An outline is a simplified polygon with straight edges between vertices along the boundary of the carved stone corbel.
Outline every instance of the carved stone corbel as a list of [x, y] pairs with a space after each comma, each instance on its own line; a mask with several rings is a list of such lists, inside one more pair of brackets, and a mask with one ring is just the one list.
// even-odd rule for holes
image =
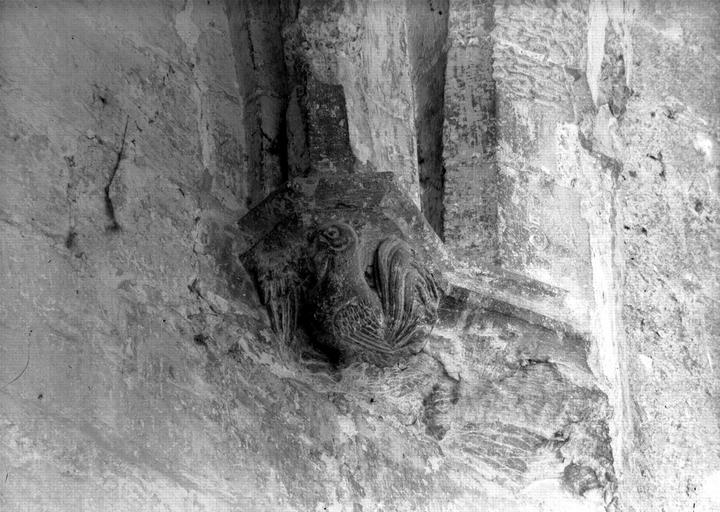
[[313, 346], [334, 361], [343, 364], [359, 360], [385, 365], [418, 352], [425, 342], [418, 335], [420, 328], [435, 322], [441, 293], [439, 266], [430, 252], [422, 249], [423, 238], [429, 231], [421, 213], [395, 186], [391, 175], [378, 173], [370, 175], [320, 175], [313, 178], [293, 180], [285, 189], [270, 196], [239, 222], [241, 229], [250, 242], [239, 258], [254, 278], [262, 303], [266, 306], [273, 330], [286, 342], [292, 343], [299, 329], [304, 331]]

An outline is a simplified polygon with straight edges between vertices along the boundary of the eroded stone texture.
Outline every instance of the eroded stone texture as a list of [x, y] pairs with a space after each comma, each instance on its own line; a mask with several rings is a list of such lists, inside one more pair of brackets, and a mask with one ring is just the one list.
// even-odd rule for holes
[[[635, 402], [635, 436], [628, 458], [625, 494], [628, 510], [715, 510], [720, 509], [718, 431], [720, 376], [718, 372], [719, 348], [720, 247], [719, 210], [720, 182], [718, 152], [720, 137], [720, 98], [718, 94], [720, 42], [717, 29], [720, 18], [718, 7], [714, 2], [692, 2], [680, 4], [642, 2], [638, 7], [630, 29], [633, 51], [630, 86], [633, 91], [618, 127], [624, 143], [619, 154], [624, 166], [618, 183], [623, 215], [622, 231], [626, 263], [623, 316], [631, 358], [629, 362], [630, 393]], [[615, 32], [607, 45], [619, 46]]]
[[[433, 331], [426, 351], [442, 362], [448, 379], [435, 386], [425, 402], [424, 422], [428, 433], [441, 440], [443, 446], [485, 477], [499, 482], [520, 494], [534, 489], [552, 496], [558, 505], [567, 507], [569, 496], [552, 489], [559, 485], [584, 498], [573, 505], [588, 510], [601, 509], [612, 496], [615, 485], [609, 441], [608, 419], [610, 415], [605, 396], [593, 385], [594, 377], [587, 364], [590, 341], [569, 329], [552, 330], [507, 312], [502, 304], [460, 288], [451, 288], [440, 310], [440, 323]], [[548, 471], [559, 479], [548, 478]]]
[[357, 161], [358, 169], [394, 173], [398, 182], [414, 199], [437, 232], [442, 234], [442, 213], [443, 169], [441, 157], [442, 135], [442, 89], [445, 60], [444, 48], [448, 13], [447, 2], [383, 2], [312, 2], [301, 3], [289, 11], [284, 33], [285, 47], [295, 89], [293, 99], [306, 114], [304, 130], [307, 134], [310, 150], [310, 163], [319, 168], [347, 169], [349, 157]]
[[[312, 76], [307, 76], [305, 86], [306, 92], [304, 97], [305, 103], [304, 108], [307, 118], [307, 141], [309, 157], [307, 166], [322, 167], [336, 170], [351, 169], [355, 161], [350, 144], [348, 129], [348, 124], [344, 92], [341, 85], [327, 84], [315, 80]], [[308, 167], [294, 174], [299, 175], [306, 174]]]
[[208, 386], [209, 364], [203, 344], [209, 345], [213, 328], [233, 317], [233, 325], [263, 326], [263, 319], [250, 306], [254, 295], [229, 247], [233, 242], [227, 227], [245, 210], [243, 100], [237, 85], [223, 4], [158, 2], [135, 4], [68, 2], [4, 2], [0, 8], [1, 116], [0, 267], [5, 288], [0, 315], [0, 464], [2, 471], [1, 510], [158, 510], [163, 508], [209, 510], [244, 506], [273, 507], [267, 496], [242, 496], [237, 487], [260, 476], [223, 457], [242, 443], [227, 436], [227, 415]]
[[450, 6], [449, 35], [449, 50], [445, 78], [445, 95], [443, 154], [446, 169], [444, 194], [445, 212], [445, 241], [458, 257], [464, 258], [473, 264], [496, 263], [498, 230], [497, 213], [497, 167], [495, 163], [495, 88], [492, 65], [493, 47], [490, 34], [494, 21], [493, 1], [453, 1]]
[[587, 319], [588, 303], [592, 303], [592, 275], [589, 244], [591, 235], [581, 210], [582, 190], [576, 188], [577, 178], [590, 173], [578, 165], [576, 154], [558, 155], [558, 140], [564, 132], [576, 137], [573, 87], [575, 80], [571, 70], [580, 69], [579, 82], [584, 69], [587, 5], [580, 2], [563, 2], [553, 5], [538, 2], [513, 4], [495, 7], [493, 70], [497, 93], [498, 139], [497, 158], [499, 176], [497, 195], [498, 207], [499, 259], [504, 266], [569, 290], [573, 299], [578, 302], [578, 313]]
[[418, 174], [421, 198], [421, 208], [427, 220], [439, 236], [444, 237], [444, 200], [445, 172], [443, 158], [443, 126], [445, 71], [447, 60], [447, 39], [448, 21], [450, 9], [448, 0], [434, 0], [427, 2], [419, 2], [407, 0], [407, 42], [410, 59], [410, 66], [416, 109], [415, 127], [417, 140]]
[[[362, 166], [385, 172], [394, 172], [401, 186], [420, 204], [415, 126], [415, 108], [406, 38], [406, 9], [403, 2], [372, 2], [301, 2], [297, 8], [296, 18], [288, 21], [285, 33], [287, 52], [292, 62], [291, 68], [301, 72], [297, 77], [305, 91], [300, 91], [299, 103], [308, 113], [308, 133], [322, 133], [331, 129], [347, 133], [352, 154]], [[347, 114], [347, 127], [339, 121], [330, 126], [321, 126], [328, 117], [325, 112], [334, 109], [344, 110]], [[336, 166], [337, 150], [346, 153], [345, 148], [329, 148], [324, 157]], [[321, 94], [329, 86], [341, 86], [342, 96]]]
[[[575, 304], [576, 318], [594, 334], [593, 367], [606, 383], [614, 413], [611, 431], [621, 487], [618, 506], [632, 509], [697, 507], [712, 510], [718, 501], [710, 489], [716, 478], [714, 453], [698, 447], [716, 445], [715, 421], [702, 413], [690, 419], [690, 411], [716, 410], [714, 385], [718, 380], [711, 348], [705, 340], [714, 335], [715, 325], [699, 318], [714, 318], [717, 304], [704, 298], [716, 294], [716, 280], [700, 278], [697, 269], [715, 268], [718, 240], [707, 231], [717, 197], [715, 150], [718, 102], [709, 85], [717, 75], [717, 41], [707, 28], [718, 19], [717, 8], [701, 1], [682, 8], [612, 2], [562, 2], [554, 4], [511, 3], [495, 8], [495, 75], [498, 97], [500, 187], [499, 191], [500, 259], [504, 265], [569, 290], [569, 304]], [[709, 383], [705, 391], [690, 391], [690, 378]], [[689, 371], [687, 362], [692, 349], [706, 357], [697, 359]], [[687, 424], [680, 435], [668, 432], [671, 425]], [[675, 170], [683, 188], [668, 178], [670, 168]], [[655, 365], [655, 350], [665, 364]], [[704, 285], [688, 285], [698, 278]], [[630, 400], [637, 395], [639, 409]]]
[[280, 1], [225, 0], [234, 60], [234, 68], [237, 73], [237, 81], [244, 99], [243, 112], [244, 144], [247, 149], [247, 207], [252, 207], [283, 183], [288, 178], [288, 144], [286, 131], [288, 95], [288, 87], [281, 33], [284, 16]]
[[[598, 510], [614, 498], [615, 482], [609, 434], [610, 414], [606, 396], [598, 388], [588, 362], [592, 345], [589, 338], [556, 318], [537, 313], [543, 308], [525, 309], [523, 300], [551, 302], [554, 291], [513, 276], [494, 275], [495, 288], [506, 290], [505, 298], [472, 289], [482, 283], [480, 278], [462, 281], [451, 258], [443, 257], [439, 241], [417, 208], [393, 185], [392, 175], [379, 173], [350, 175], [324, 173], [295, 181], [286, 190], [275, 193], [239, 222], [245, 247], [249, 250], [241, 257], [262, 291], [268, 282], [278, 283], [269, 295], [301, 297], [300, 288], [310, 285], [301, 269], [304, 249], [320, 227], [341, 222], [357, 231], [361, 249], [357, 269], [376, 264], [376, 247], [393, 235], [408, 240], [417, 251], [417, 261], [443, 270], [447, 277], [439, 281], [447, 294], [440, 303], [439, 322], [426, 330], [415, 345], [423, 350], [404, 353], [400, 368], [374, 357], [350, 357], [339, 367], [309, 355], [314, 341], [299, 331], [288, 337], [278, 325], [284, 360], [310, 381], [335, 380], [344, 393], [372, 393], [372, 404], [395, 411], [436, 441], [443, 451], [443, 476], [452, 475], [455, 465], [478, 478], [482, 489], [496, 482], [501, 496], [519, 496], [537, 489], [566, 506], [570, 503], [584, 510]], [[263, 293], [272, 315], [280, 318], [292, 308], [273, 308], [273, 298]], [[310, 315], [316, 301], [333, 297], [306, 295]], [[522, 500], [530, 510], [541, 502], [526, 496]], [[350, 288], [354, 280], [347, 276], [343, 282]], [[376, 351], [365, 350], [364, 355], [383, 355]], [[369, 366], [356, 363], [363, 360], [373, 363]], [[548, 480], [548, 470], [557, 476]], [[359, 301], [363, 290], [356, 290]]]
[[499, 176], [497, 193], [499, 246], [498, 259], [502, 265], [567, 290], [567, 305], [574, 313], [574, 323], [592, 333], [591, 365], [610, 401], [614, 414], [610, 427], [614, 451], [621, 462], [632, 429], [625, 363], [627, 356], [621, 317], [622, 256], [619, 243], [619, 208], [617, 196], [617, 180], [621, 166], [614, 151], [617, 146], [616, 117], [621, 115], [628, 92], [622, 56], [603, 45], [610, 7], [603, 3], [569, 1], [552, 4], [538, 2], [509, 4], [495, 8], [493, 76], [496, 82], [498, 127], [497, 159]]

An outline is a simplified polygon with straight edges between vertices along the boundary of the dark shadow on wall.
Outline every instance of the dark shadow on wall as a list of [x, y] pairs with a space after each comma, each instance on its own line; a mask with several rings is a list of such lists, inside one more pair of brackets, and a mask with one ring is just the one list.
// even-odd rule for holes
[[280, 186], [288, 177], [286, 122], [286, 113], [288, 102], [288, 82], [281, 34], [284, 15], [280, 1], [226, 0], [226, 6], [237, 75], [244, 104], [244, 118], [248, 166], [246, 207], [251, 208]]
[[408, 20], [408, 35], [412, 78], [415, 96], [417, 147], [419, 178], [421, 193], [421, 208], [427, 220], [439, 236], [443, 239], [444, 223], [444, 178], [445, 170], [442, 156], [443, 149], [444, 97], [449, 9], [449, 0], [432, 0], [428, 2], [420, 2], [407, 0]]

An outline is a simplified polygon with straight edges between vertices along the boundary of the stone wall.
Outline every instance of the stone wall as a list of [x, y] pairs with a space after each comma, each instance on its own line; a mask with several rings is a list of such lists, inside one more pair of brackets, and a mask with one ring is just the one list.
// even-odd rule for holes
[[454, 1], [450, 4], [448, 61], [446, 67], [444, 94], [445, 99], [443, 141], [443, 156], [446, 172], [444, 182], [444, 227], [445, 241], [458, 257], [464, 258], [472, 265], [497, 263], [497, 247], [498, 237], [497, 222], [498, 206], [497, 202], [496, 129], [495, 107], [496, 97], [492, 63], [493, 49], [490, 33], [494, 25], [494, 7], [492, 1]]
[[245, 0], [227, 0], [225, 4], [227, 15], [227, 31], [233, 50], [234, 61], [225, 62], [236, 71], [238, 88], [243, 98], [243, 125], [245, 129], [243, 144], [247, 149], [247, 159], [245, 169], [247, 176], [247, 207], [252, 207], [283, 183], [290, 175], [286, 122], [286, 113], [288, 102], [288, 84], [281, 33], [284, 15], [279, 2], [256, 2]]
[[[718, 145], [720, 138], [720, 33], [720, 10], [715, 2], [694, 1], [685, 3], [645, 2], [638, 5], [630, 33], [633, 52], [624, 59], [630, 63], [632, 93], [618, 125], [623, 145], [619, 154], [623, 167], [618, 183], [625, 268], [623, 317], [629, 356], [629, 391], [634, 403], [634, 436], [627, 457], [626, 491], [628, 510], [714, 510], [720, 508], [720, 429], [718, 421], [720, 410], [720, 321], [720, 232], [719, 228], [720, 168]], [[617, 47], [623, 38], [613, 35], [607, 45]]]
[[243, 414], [241, 401], [260, 409], [260, 400], [215, 392], [224, 387], [215, 378], [242, 378], [239, 370], [224, 375], [210, 351], [229, 314], [241, 324], [262, 327], [264, 321], [250, 306], [254, 296], [233, 253], [231, 228], [257, 187], [247, 172], [246, 102], [238, 82], [224, 6], [217, 2], [124, 2], [44, 2], [3, 2], [0, 6], [0, 168], [0, 271], [5, 291], [0, 309], [0, 461], [2, 472], [1, 510], [220, 510], [245, 505], [259, 509], [273, 508], [272, 493], [254, 498], [237, 490], [266, 480], [268, 488], [276, 484], [264, 457], [237, 428], [256, 431], [263, 414]]
[[[5, 285], [0, 310], [0, 510], [625, 510], [718, 508], [719, 264], [720, 127], [718, 9], [711, 1], [626, 3], [610, 1], [253, 2], [244, 0], [130, 2], [0, 2], [0, 243], [0, 274]], [[245, 241], [236, 221], [292, 177], [305, 176], [314, 168], [358, 184], [358, 173], [389, 171], [448, 245], [446, 249], [427, 227], [423, 240], [448, 263], [447, 295], [426, 349], [406, 363], [383, 369], [360, 363], [336, 372], [310, 371], [273, 332], [252, 281], [237, 259]], [[397, 201], [378, 201], [393, 218]], [[419, 212], [404, 223], [425, 225]]]
[[[717, 396], [718, 375], [715, 351], [718, 314], [716, 268], [718, 259], [717, 204], [718, 44], [717, 32], [718, 8], [711, 2], [696, 1], [681, 5], [671, 2], [503, 2], [489, 10], [485, 2], [451, 2], [449, 54], [445, 88], [446, 240], [456, 255], [471, 263], [496, 263], [569, 291], [566, 304], [574, 314], [574, 322], [591, 333], [595, 343], [593, 365], [614, 407], [613, 444], [620, 485], [620, 506], [629, 510], [699, 508], [707, 511], [717, 507], [716, 484]], [[487, 121], [487, 104], [497, 116], [496, 147], [486, 141], [494, 120]]]
[[[479, 505], [537, 511], [549, 492], [564, 503], [598, 508], [597, 486], [609, 485], [605, 398], [587, 375], [585, 342], [566, 326], [544, 326], [540, 319], [486, 304], [484, 295], [462, 291], [445, 317], [434, 350], [387, 369], [356, 365], [336, 374], [314, 373], [287, 356], [287, 347], [273, 334], [250, 279], [238, 262], [240, 235], [235, 222], [289, 174], [302, 172], [302, 157], [321, 165], [328, 144], [317, 130], [343, 111], [312, 113], [292, 97], [299, 93], [276, 59], [283, 51], [271, 40], [280, 29], [274, 9], [256, 11], [256, 4], [166, 1], [125, 8], [116, 3], [2, 3], [0, 47], [3, 181], [0, 190], [1, 267], [6, 290], [1, 315], [0, 507], [4, 510], [438, 510]], [[365, 111], [347, 109], [350, 146], [356, 159], [359, 144], [367, 144], [375, 156], [417, 173], [415, 123], [388, 110], [374, 94], [385, 91], [383, 65], [409, 95], [392, 106], [414, 112], [409, 51], [371, 63], [372, 81], [363, 100], [371, 103], [369, 122], [380, 124], [407, 142], [407, 155], [381, 144], [385, 138], [351, 131]], [[550, 309], [557, 297], [541, 286], [518, 281], [524, 297]], [[543, 474], [532, 461], [538, 458], [559, 471], [539, 496], [529, 487]], [[327, 80], [308, 95], [318, 106], [339, 89]], [[414, 54], [418, 77], [436, 76], [438, 67]], [[401, 44], [394, 25], [382, 24], [383, 47]], [[545, 403], [529, 392], [543, 381], [556, 390]], [[441, 52], [440, 30], [427, 41], [415, 33], [417, 44]], [[564, 491], [592, 471], [591, 497], [580, 496], [586, 485]], [[420, 104], [436, 122], [440, 100]], [[286, 155], [277, 149], [284, 135], [297, 143]], [[570, 373], [547, 360], [549, 353], [573, 369]], [[560, 399], [566, 390], [576, 397], [570, 407]], [[494, 347], [492, 359], [471, 347]], [[361, 43], [372, 50], [378, 45], [375, 35]], [[467, 391], [457, 391], [456, 380], [465, 378]], [[507, 408], [522, 402], [522, 416]], [[373, 21], [383, 11], [367, 8]], [[489, 446], [480, 427], [496, 440]], [[589, 418], [579, 429], [577, 415]]]
[[446, 1], [417, 2], [404, 0], [391, 2], [307, 1], [288, 9], [283, 33], [290, 81], [294, 88], [291, 97], [291, 110], [302, 112], [306, 124], [291, 128], [290, 140], [308, 140], [309, 164], [321, 168], [345, 169], [349, 167], [361, 172], [393, 172], [400, 183], [416, 201], [435, 230], [442, 235], [443, 223], [443, 165], [442, 161], [443, 87], [448, 10]]

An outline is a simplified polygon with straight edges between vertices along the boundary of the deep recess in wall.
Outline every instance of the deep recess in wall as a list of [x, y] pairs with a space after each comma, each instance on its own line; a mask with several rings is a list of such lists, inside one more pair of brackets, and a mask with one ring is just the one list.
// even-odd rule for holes
[[281, 33], [284, 16], [281, 1], [257, 2], [250, 0], [227, 0], [226, 4], [236, 70], [241, 91], [245, 100], [245, 124], [248, 161], [248, 207], [254, 206], [272, 191], [277, 189], [288, 177], [288, 154], [286, 113], [288, 102], [288, 79], [285, 63]]

